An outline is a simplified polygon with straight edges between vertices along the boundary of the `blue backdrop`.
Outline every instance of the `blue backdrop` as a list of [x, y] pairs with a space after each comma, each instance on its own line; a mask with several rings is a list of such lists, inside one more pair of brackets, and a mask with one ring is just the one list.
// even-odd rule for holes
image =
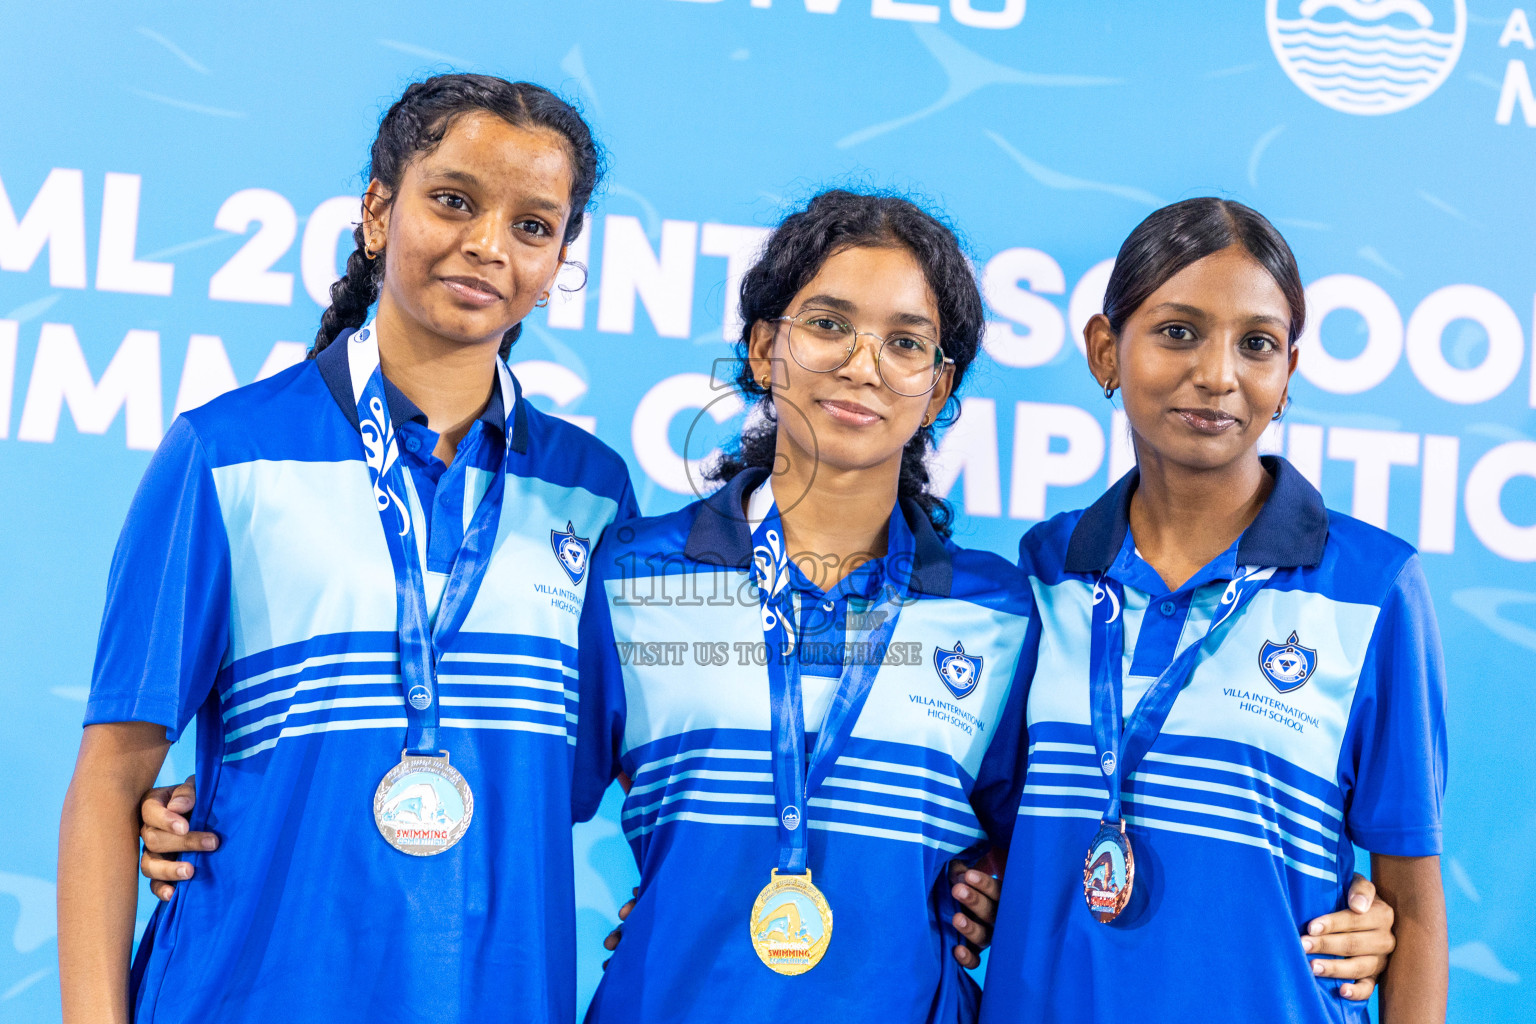
[[[1123, 235], [1158, 204], [1202, 193], [1237, 197], [1273, 218], [1297, 250], [1314, 307], [1291, 412], [1270, 440], [1320, 485], [1330, 505], [1391, 529], [1424, 550], [1450, 663], [1450, 763], [1444, 871], [1450, 914], [1453, 1020], [1511, 1019], [1536, 996], [1536, 895], [1527, 877], [1536, 831], [1536, 706], [1528, 697], [1536, 631], [1536, 404], [1532, 335], [1536, 209], [1529, 201], [1536, 107], [1528, 67], [1536, 57], [1528, 11], [1484, 0], [1249, 0], [1243, 3], [1019, 0], [652, 0], [338, 5], [272, 0], [246, 13], [196, 2], [53, 2], [0, 10], [0, 692], [13, 838], [0, 849], [0, 1021], [58, 1018], [54, 899], [57, 816], [74, 759], [111, 550], [133, 489], [172, 414], [302, 356], [364, 183], [358, 177], [379, 114], [409, 79], [431, 70], [482, 70], [554, 85], [582, 103], [612, 153], [612, 173], [579, 251], [591, 270], [585, 289], [533, 316], [512, 360], [535, 401], [584, 424], [630, 459], [644, 511], [657, 514], [689, 500], [688, 464], [740, 425], [711, 372], [733, 330], [732, 289], [763, 229], [818, 186], [834, 181], [914, 190], [960, 225], [983, 274], [994, 323], [936, 472], [962, 511], [959, 540], [1009, 553], [1032, 520], [1089, 502], [1129, 464], [1123, 424], [1092, 383], [1077, 343]], [[611, 806], [577, 837], [583, 1000], [599, 977], [600, 940], [635, 876]], [[191, 770], [186, 743], [173, 750], [166, 779]]]

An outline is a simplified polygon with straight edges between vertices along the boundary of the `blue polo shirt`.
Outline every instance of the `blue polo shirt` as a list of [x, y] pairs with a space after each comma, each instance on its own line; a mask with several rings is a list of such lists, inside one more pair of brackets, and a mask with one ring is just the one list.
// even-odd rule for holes
[[[504, 408], [500, 387], [492, 387], [489, 401], [468, 431], [485, 435], [473, 442], [467, 437], [458, 444], [452, 463], [445, 463], [433, 453], [440, 436], [428, 426], [427, 416], [386, 377], [382, 384], [392, 423], [396, 430], [401, 461], [408, 472], [415, 502], [427, 525], [423, 571], [441, 576], [446, 583], [479, 497], [475, 485], [485, 474], [496, 472], [505, 447]], [[336, 356], [327, 357], [328, 349], [321, 352], [327, 366], [337, 362]]]
[[[753, 542], [743, 504], [767, 474], [749, 469], [709, 498], [669, 515], [617, 525], [593, 559], [593, 597], [584, 607], [581, 650], [582, 719], [575, 788], [577, 817], [591, 816], [609, 782], [621, 771], [632, 780], [621, 821], [641, 874], [638, 901], [590, 1008], [589, 1022], [743, 1022], [825, 1019], [847, 1024], [968, 1020], [973, 1016], [976, 990], [949, 952], [958, 941], [945, 869], [951, 857], [971, 857], [990, 842], [1006, 844], [1015, 812], [1024, 692], [1026, 636], [1033, 622], [1027, 586], [1015, 567], [991, 553], [961, 549], [936, 534], [922, 510], [910, 503], [892, 511], [889, 548], [912, 582], [886, 660], [831, 776], [804, 808], [812, 877], [831, 905], [835, 928], [824, 959], [804, 975], [783, 977], [761, 963], [749, 939], [750, 910], [778, 860], [770, 745], [770, 700], [759, 603], [748, 572]], [[824, 590], [803, 574], [796, 576], [807, 750], [811, 750], [841, 673], [849, 605], [879, 584], [878, 562]], [[938, 649], [974, 658], [974, 684], [952, 688], [939, 671]]]
[[[568, 1023], [575, 1016], [574, 913], [570, 820], [579, 614], [587, 584], [559, 558], [558, 540], [590, 544], [614, 518], [635, 512], [627, 473], [621, 458], [585, 432], [538, 411], [516, 394], [503, 510], [490, 566], [462, 630], [438, 665], [443, 746], [475, 792], [475, 818], [462, 842], [435, 857], [411, 857], [387, 845], [372, 820], [372, 800], [380, 779], [400, 758], [407, 725], [398, 671], [395, 581], [358, 434], [343, 335], [316, 358], [178, 417], [153, 459], [132, 505], [112, 566], [86, 722], [147, 721], [163, 725], [172, 740], [196, 716], [198, 795], [190, 826], [222, 835], [218, 853], [188, 855], [199, 874], [156, 912], [137, 956], [133, 1000], [138, 1021], [360, 1022], [487, 1019]], [[407, 468], [410, 505], [429, 591], [442, 586], [475, 508], [506, 453], [500, 401], [466, 434], [449, 466], [429, 455], [437, 439], [398, 392], [388, 395]]]
[[[1430, 595], [1415, 550], [1381, 530], [1325, 509], [1316, 490], [1282, 459], [1264, 459], [1275, 486], [1262, 511], [1232, 547], [1173, 592], [1135, 551], [1127, 511], [1139, 476], [1133, 470], [1091, 508], [1058, 516], [1030, 530], [1021, 542], [1020, 563], [1030, 578], [1041, 620], [1037, 668], [1028, 703], [1028, 763], [983, 997], [984, 1022], [1181, 1022], [1219, 1016], [1238, 1021], [1365, 1021], [1368, 1007], [1337, 996], [1339, 982], [1314, 976], [1298, 939], [1307, 920], [1342, 908], [1355, 864], [1353, 843], [1375, 853], [1415, 857], [1439, 854], [1446, 756], [1444, 667]], [[1124, 586], [1124, 714], [1184, 647], [1203, 638], [1227, 585], [1242, 566], [1274, 569], [1266, 586], [1213, 634], [1155, 743], [1123, 787], [1124, 811], [1135, 859], [1134, 893], [1127, 909], [1111, 924], [1095, 922], [1083, 902], [1083, 859], [1108, 802], [1090, 727], [1089, 650], [1094, 581], [1103, 572]]]

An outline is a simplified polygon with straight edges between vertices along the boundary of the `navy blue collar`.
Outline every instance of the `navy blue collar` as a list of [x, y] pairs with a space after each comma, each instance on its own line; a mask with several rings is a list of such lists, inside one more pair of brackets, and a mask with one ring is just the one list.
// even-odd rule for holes
[[[1277, 456], [1262, 456], [1261, 463], [1274, 480], [1274, 486], [1263, 508], [1239, 540], [1236, 560], [1238, 565], [1284, 568], [1313, 567], [1321, 562], [1328, 534], [1328, 513], [1317, 490], [1285, 460]], [[1072, 534], [1065, 559], [1065, 571], [1073, 573], [1101, 573], [1111, 568], [1129, 532], [1128, 515], [1131, 498], [1139, 481], [1139, 469], [1132, 469], [1083, 513]]]
[[[752, 551], [751, 530], [744, 513], [746, 497], [768, 477], [768, 470], [750, 467], [738, 473], [724, 486], [704, 500], [688, 536], [684, 555], [694, 561], [738, 569], [750, 568]], [[903, 517], [914, 538], [914, 565], [910, 584], [913, 590], [932, 597], [948, 597], [952, 591], [953, 565], [949, 551], [920, 506], [908, 499], [900, 502]]]
[[[325, 383], [350, 423], [356, 429], [359, 425], [348, 364], [345, 343], [356, 329], [346, 329], [332, 342], [313, 357]], [[425, 414], [386, 377], [383, 382], [391, 420], [396, 426], [415, 419], [425, 423]], [[512, 437], [512, 450], [526, 455], [528, 447], [528, 431], [526, 411], [519, 384], [514, 373], [512, 377], [514, 393], [514, 419]], [[500, 387], [493, 387], [486, 407], [477, 418], [488, 425], [498, 436], [504, 428], [505, 416]]]

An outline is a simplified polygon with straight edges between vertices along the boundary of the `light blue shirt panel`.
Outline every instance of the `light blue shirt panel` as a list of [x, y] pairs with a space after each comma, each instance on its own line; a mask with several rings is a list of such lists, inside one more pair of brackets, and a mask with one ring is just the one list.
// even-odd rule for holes
[[[1124, 588], [1122, 615], [1124, 626], [1124, 650], [1122, 654], [1122, 714], [1127, 720], [1140, 699], [1155, 681], [1155, 677], [1146, 677], [1132, 674], [1134, 658], [1142, 627], [1151, 603], [1150, 595], [1133, 588]], [[1183, 648], [1188, 631], [1186, 627], [1185, 635], [1181, 636], [1179, 648]], [[1082, 650], [1085, 658], [1090, 647], [1085, 645]]]
[[[1151, 687], [1158, 677], [1134, 674], [1132, 670], [1142, 628], [1155, 603], [1161, 605], [1162, 599], [1154, 602], [1151, 595], [1134, 588], [1124, 588], [1125, 649], [1123, 653], [1122, 682], [1122, 717], [1128, 720], [1142, 697]], [[1191, 645], [1203, 640], [1226, 587], [1225, 582], [1199, 588], [1189, 603], [1174, 652], [1174, 660]]]
[[[891, 643], [918, 643], [923, 653], [919, 665], [885, 664], [851, 734], [856, 738], [920, 746], [946, 754], [975, 778], [1011, 684], [1025, 633], [1018, 617], [955, 600], [925, 599], [904, 608]], [[683, 665], [645, 665], [621, 658], [626, 697], [625, 751], [671, 736], [702, 729], [771, 729], [766, 670], [754, 662], [741, 666], [736, 643], [759, 644], [763, 641], [758, 607], [738, 604], [722, 607], [623, 603], [624, 580], [608, 581], [613, 633], [640, 641], [684, 643]], [[963, 642], [967, 654], [983, 658], [982, 674], [974, 690], [958, 699], [942, 684], [932, 664], [933, 640], [940, 637], [946, 649]], [[824, 718], [839, 680], [806, 674], [801, 676], [807, 728], [815, 732]], [[730, 665], [701, 667], [694, 664], [693, 643], [728, 643]], [[697, 574], [698, 593], [729, 593], [739, 581], [740, 571], [718, 570], [714, 581], [706, 571]]]
[[[922, 657], [917, 665], [886, 665], [881, 668], [875, 686], [853, 730], [854, 738], [918, 745], [945, 754], [963, 769], [968, 779], [976, 779], [1014, 678], [1027, 624], [1020, 616], [955, 599], [926, 598], [907, 605], [902, 611], [891, 644], [919, 644]], [[935, 649], [953, 650], [957, 642], [963, 645], [965, 654], [983, 659], [978, 683], [966, 696], [957, 698], [943, 683], [932, 660]]]
[[[1165, 734], [1229, 740], [1269, 752], [1333, 785], [1343, 736], [1378, 611], [1374, 606], [1339, 602], [1312, 592], [1265, 589], [1252, 598], [1236, 620], [1223, 629], [1221, 644], [1202, 654], [1188, 687], [1179, 695], [1164, 727]], [[1072, 578], [1051, 587], [1037, 578], [1030, 580], [1042, 614], [1039, 658], [1029, 700], [1029, 720], [1090, 726], [1088, 662], [1092, 585]], [[1259, 654], [1266, 640], [1282, 644], [1295, 629], [1300, 644], [1317, 650], [1317, 664], [1311, 679], [1290, 693], [1279, 693], [1260, 669]], [[1223, 587], [1213, 585], [1194, 602], [1179, 645], [1181, 650], [1204, 634]], [[1144, 691], [1150, 678], [1125, 676], [1126, 705], [1134, 709], [1133, 692]], [[1300, 732], [1265, 713], [1244, 709], [1244, 704], [1267, 707], [1303, 726]], [[1128, 589], [1126, 608], [1137, 598], [1144, 610], [1147, 597]], [[1134, 636], [1127, 623], [1127, 660], [1132, 656]], [[1307, 718], [1285, 714], [1276, 703], [1301, 711]]]
[[258, 460], [211, 469], [231, 548], [231, 641], [225, 664], [278, 646], [300, 642], [322, 634], [396, 629], [395, 580], [366, 465], [362, 461], [324, 462]]
[[[721, 729], [769, 730], [771, 726], [767, 671], [750, 658], [743, 666], [736, 644], [761, 645], [764, 641], [758, 605], [742, 602], [718, 605], [677, 604], [673, 599], [684, 592], [685, 581], [669, 576], [656, 579], [653, 589], [646, 580], [606, 579], [613, 634], [636, 643], [684, 643], [683, 664], [639, 664], [640, 658], [620, 656], [625, 692], [625, 753], [663, 738], [695, 731]], [[703, 568], [692, 574], [696, 594], [744, 594], [741, 570], [721, 568], [711, 571]], [[802, 676], [803, 696], [807, 722], [821, 722], [837, 680]], [[694, 660], [694, 643], [728, 644], [727, 666], [698, 666]]]
[[[617, 514], [617, 501], [581, 488], [555, 484], [541, 479], [508, 475], [506, 479], [502, 512], [491, 565], [462, 627], [465, 632], [505, 633], [515, 626], [515, 632], [556, 639], [573, 651], [578, 645], [578, 621], [590, 570], [574, 583], [562, 567], [550, 539], [553, 531], [564, 532], [569, 520], [575, 535], [588, 541], [588, 558], [600, 535]], [[484, 491], [478, 480], [475, 489]]]
[[[462, 514], [462, 529], [466, 533], [480, 502], [496, 475], [490, 471], [471, 467], [465, 470], [465, 481]], [[504, 515], [507, 507], [504, 500]]]
[[[1189, 686], [1179, 695], [1163, 731], [1170, 733], [1228, 740], [1261, 749], [1336, 786], [1339, 756], [1356, 689], [1379, 612], [1375, 606], [1340, 602], [1314, 592], [1265, 589], [1252, 598], [1234, 621], [1223, 627], [1221, 644], [1203, 653]], [[1260, 668], [1260, 653], [1266, 641], [1283, 645], [1294, 630], [1300, 645], [1317, 650], [1315, 671], [1303, 685], [1281, 694]], [[1274, 719], [1270, 712], [1296, 724]]]
[[[1028, 722], [1057, 722], [1087, 727], [1091, 725], [1088, 660], [1093, 594], [1093, 584], [1069, 577], [1053, 587], [1032, 576], [1030, 582], [1038, 609], [1040, 632], [1036, 667], [1028, 698]], [[1133, 647], [1132, 620], [1127, 618], [1127, 660]], [[1126, 605], [1130, 605], [1133, 591], [1126, 593]]]

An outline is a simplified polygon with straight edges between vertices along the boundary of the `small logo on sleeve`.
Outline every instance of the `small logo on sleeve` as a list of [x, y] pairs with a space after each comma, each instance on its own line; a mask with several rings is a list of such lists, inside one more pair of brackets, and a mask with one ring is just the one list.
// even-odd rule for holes
[[562, 568], [574, 584], [580, 584], [587, 570], [590, 548], [589, 539], [576, 537], [572, 522], [568, 521], [565, 531], [552, 530], [550, 536], [552, 548]]
[[1262, 671], [1279, 692], [1284, 693], [1294, 690], [1305, 684], [1314, 672], [1317, 664], [1316, 650], [1299, 645], [1297, 632], [1293, 631], [1283, 645], [1265, 641], [1259, 653], [1259, 663]]
[[938, 676], [946, 687], [957, 699], [965, 697], [974, 690], [979, 681], [984, 658], [965, 654], [962, 643], [958, 642], [952, 651], [935, 646], [933, 661]]

